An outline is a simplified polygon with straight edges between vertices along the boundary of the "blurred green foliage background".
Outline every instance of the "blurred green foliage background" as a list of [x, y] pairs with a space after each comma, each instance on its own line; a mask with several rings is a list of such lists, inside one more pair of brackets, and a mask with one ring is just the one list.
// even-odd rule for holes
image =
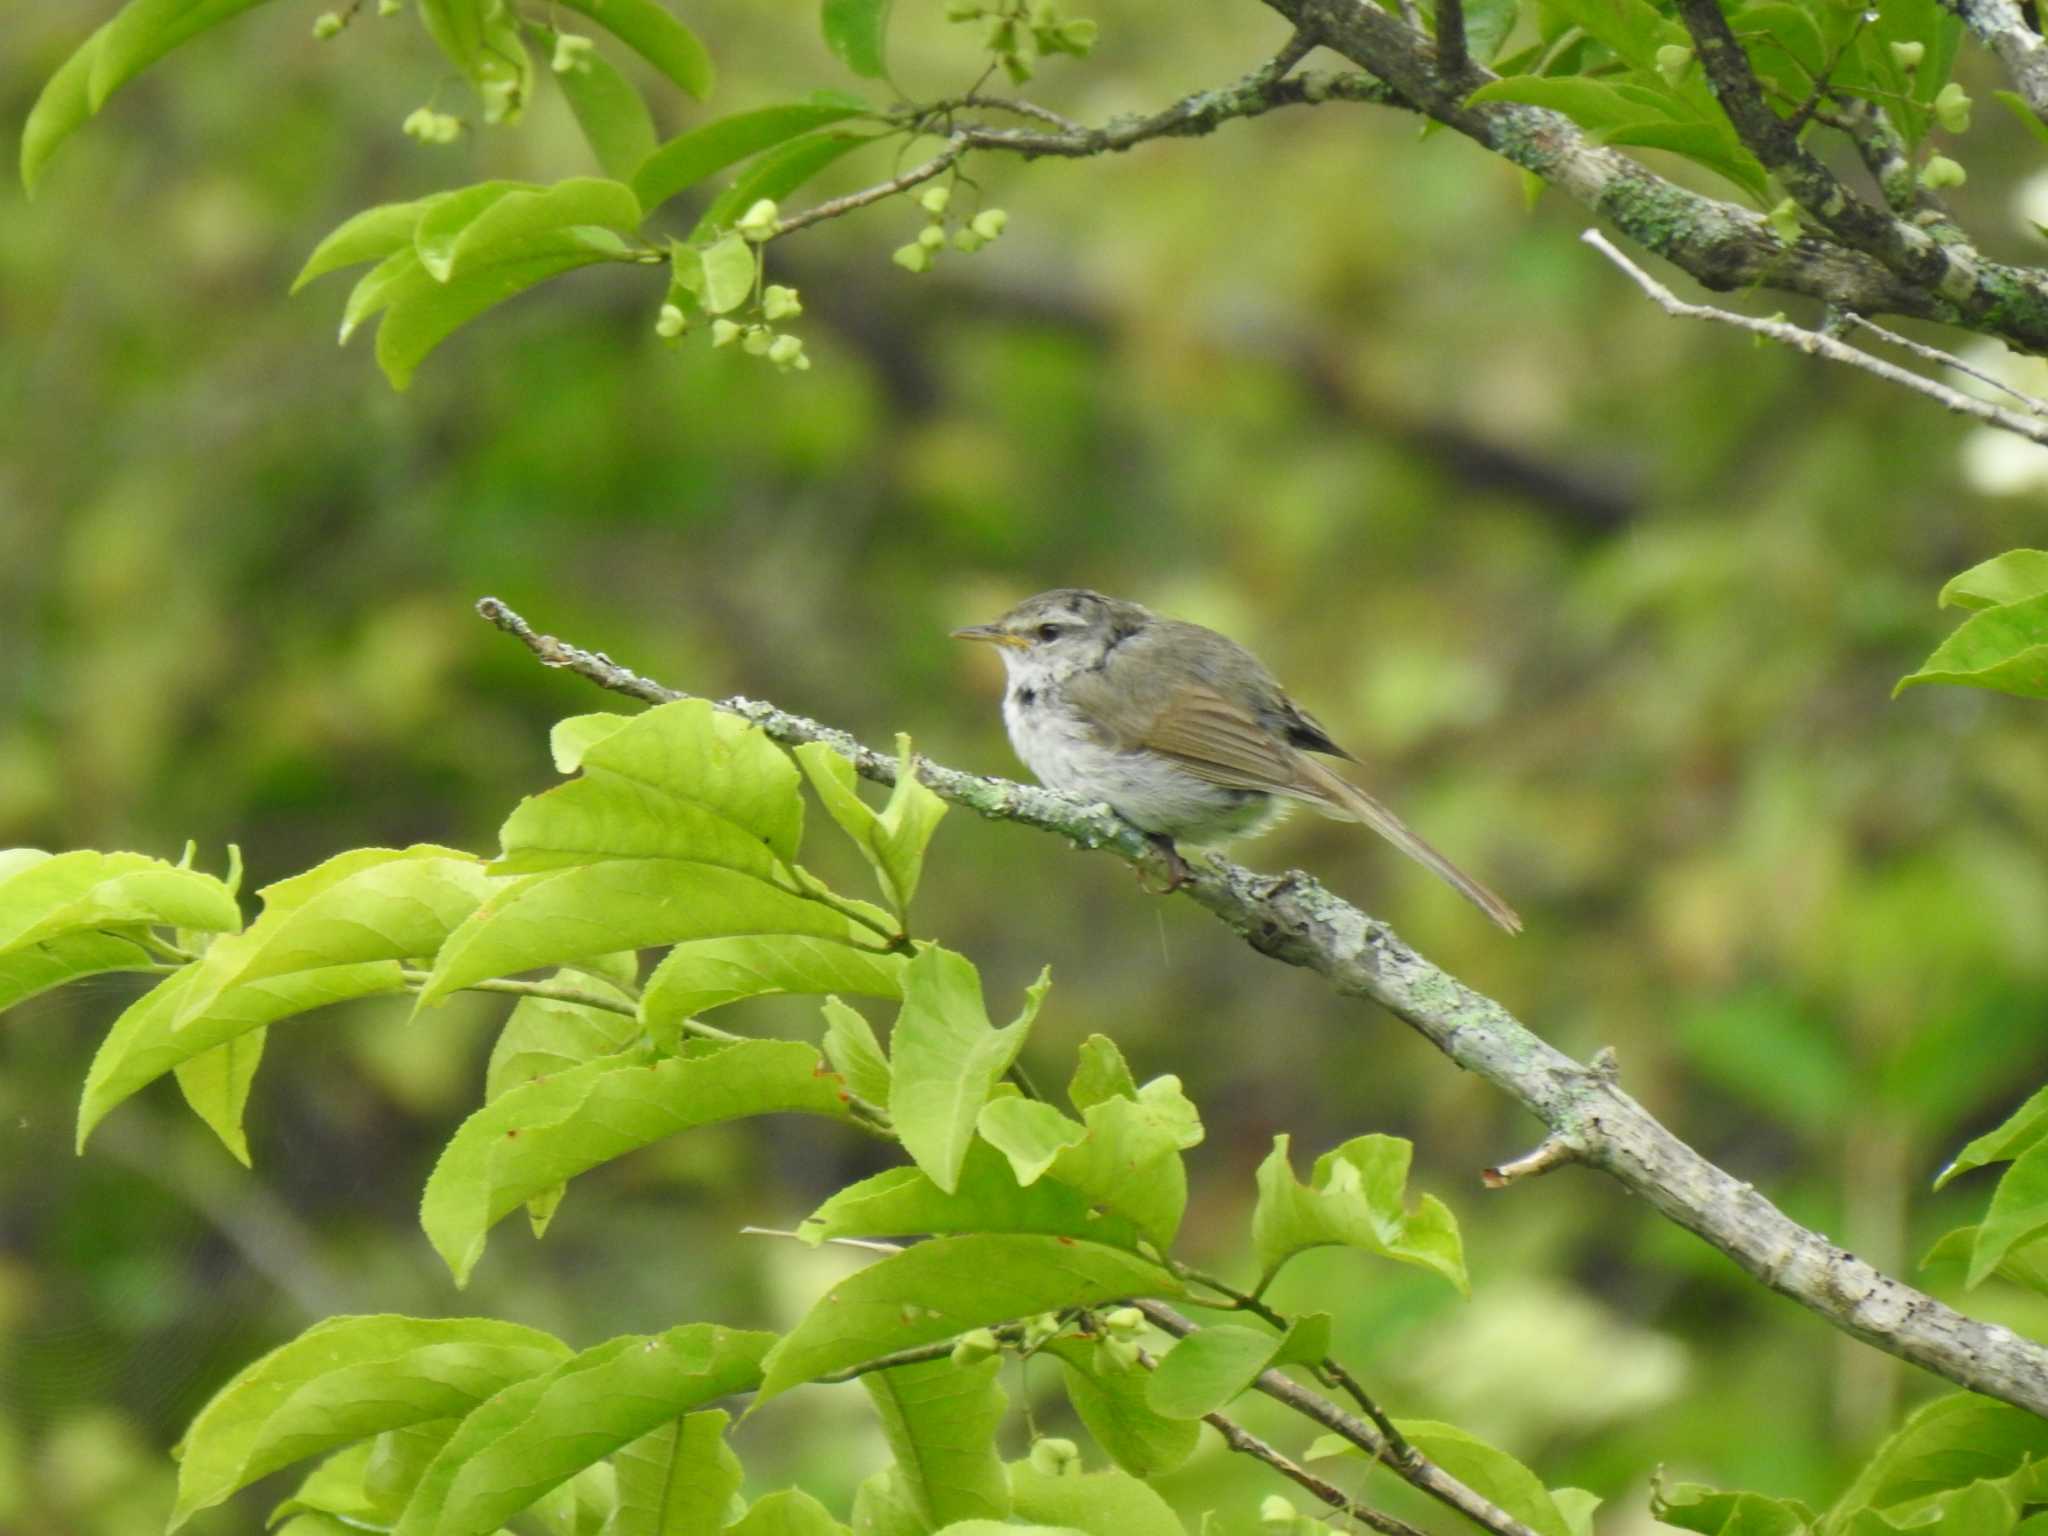
[[[366, 353], [332, 347], [341, 283], [283, 296], [314, 239], [359, 207], [494, 173], [547, 180], [590, 169], [567, 113], [546, 93], [522, 127], [427, 150], [398, 135], [404, 113], [454, 84], [410, 22], [313, 44], [300, 7], [266, 7], [155, 68], [62, 152], [37, 203], [0, 189], [0, 844], [245, 852], [253, 888], [350, 846], [430, 839], [485, 849], [514, 799], [551, 781], [545, 727], [606, 700], [533, 662], [469, 611], [483, 592], [680, 688], [750, 694], [974, 768], [1009, 772], [994, 658], [942, 638], [1046, 585], [1089, 584], [1219, 626], [1252, 646], [1366, 763], [1372, 785], [1529, 918], [1514, 942], [1357, 830], [1301, 818], [1242, 857], [1306, 865], [1575, 1054], [1613, 1044], [1628, 1088], [1701, 1149], [1861, 1255], [1909, 1276], [1938, 1233], [1978, 1215], [1990, 1176], [1926, 1192], [1947, 1151], [2006, 1111], [2048, 1068], [2048, 787], [2038, 706], [1952, 690], [1887, 695], [1946, 629], [1932, 596], [1947, 574], [2042, 533], [2041, 489], [1972, 490], [1969, 428], [1882, 384], [1661, 315], [1576, 239], [1585, 217], [1467, 144], [1367, 107], [1292, 111], [1097, 163], [974, 166], [1011, 228], [997, 247], [911, 279], [886, 259], [922, 218], [898, 203], [776, 246], [771, 269], [805, 293], [811, 374], [652, 337], [659, 282], [626, 268], [574, 275], [462, 334], [396, 397]], [[477, 1100], [497, 1005], [470, 999], [410, 1024], [395, 1001], [338, 1010], [276, 1033], [251, 1109], [254, 1176], [235, 1167], [161, 1085], [72, 1158], [71, 1115], [87, 1060], [135, 983], [117, 978], [45, 996], [0, 1020], [0, 1529], [89, 1535], [156, 1528], [181, 1424], [233, 1368], [329, 1311], [491, 1312], [555, 1329], [576, 1344], [694, 1317], [786, 1327], [842, 1260], [737, 1230], [790, 1225], [872, 1153], [814, 1126], [701, 1132], [582, 1180], [541, 1246], [508, 1228], [468, 1294], [456, 1294], [416, 1228], [412, 1205], [440, 1141]], [[998, 1014], [1046, 961], [1057, 982], [1030, 1056], [1056, 1080], [1092, 1030], [1118, 1038], [1142, 1075], [1177, 1071], [1206, 1115], [1187, 1244], [1213, 1267], [1240, 1273], [1253, 1166], [1282, 1129], [1306, 1155], [1369, 1128], [1416, 1139], [1418, 1175], [1465, 1224], [1474, 1300], [1348, 1253], [1313, 1254], [1288, 1274], [1284, 1302], [1339, 1307], [1341, 1349], [1398, 1415], [1454, 1419], [1611, 1504], [1602, 1528], [1642, 1529], [1649, 1469], [1820, 1501], [1930, 1381], [1833, 1333], [1586, 1171], [1486, 1196], [1475, 1171], [1532, 1143], [1539, 1128], [1391, 1022], [1253, 954], [1205, 917], [1045, 838], [956, 815], [939, 836], [922, 902], [924, 930], [980, 961]], [[1049, 67], [1033, 96], [1090, 121], [1237, 76], [1283, 39], [1281, 23], [1244, 3], [1105, 0], [1098, 57]], [[724, 75], [711, 110], [655, 92], [665, 130], [845, 79], [817, 38], [811, 4], [689, 0]], [[757, 1490], [793, 1479], [840, 1497], [883, 1457], [857, 1389], [803, 1393], [739, 1435]], [[0, 31], [0, 120], [16, 131], [42, 80], [105, 10], [30, 1]], [[1979, 114], [1961, 206], [1990, 248], [2028, 256], [2009, 206], [2039, 156], [2000, 114]], [[976, 60], [931, 0], [905, 0], [895, 50], [913, 91], [958, 91]], [[1184, 1508], [1245, 1521], [1271, 1479], [1213, 1446], [1181, 1476]], [[1936, 1272], [1936, 1292], [2038, 1334], [2048, 1317], [1996, 1281], [1964, 1299]], [[792, 1003], [741, 1022], [809, 1033], [815, 1013]], [[850, 888], [861, 876], [821, 835], [812, 858]], [[197, 1528], [257, 1530], [257, 1499]], [[842, 186], [887, 174], [874, 153], [845, 163]]]

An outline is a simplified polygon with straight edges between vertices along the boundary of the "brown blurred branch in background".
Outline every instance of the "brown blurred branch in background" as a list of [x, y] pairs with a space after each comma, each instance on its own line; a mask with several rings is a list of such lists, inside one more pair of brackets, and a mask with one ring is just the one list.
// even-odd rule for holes
[[[1979, 1322], [1880, 1271], [1788, 1217], [1751, 1185], [1708, 1161], [1620, 1089], [1608, 1066], [1580, 1063], [1539, 1038], [1504, 1007], [1428, 961], [1378, 921], [1298, 871], [1266, 876], [1219, 859], [1198, 868], [1181, 888], [1263, 954], [1322, 975], [1341, 994], [1373, 1001], [1405, 1021], [1452, 1060], [1502, 1090], [1578, 1149], [1583, 1162], [1604, 1170], [1671, 1220], [1709, 1242], [1769, 1288], [1796, 1301], [1844, 1332], [1956, 1383], [2048, 1417], [2048, 1349], [2001, 1326]], [[939, 797], [991, 819], [1022, 823], [1163, 874], [1163, 860], [1142, 832], [1107, 808], [1047, 789], [964, 772], [917, 757], [913, 771]], [[543, 661], [650, 703], [685, 697], [604, 658], [535, 631], [515, 612], [489, 596], [477, 602], [478, 613], [528, 646]], [[897, 761], [842, 732], [760, 701], [734, 696], [716, 706], [753, 722], [784, 746], [820, 741], [845, 757], [861, 776], [893, 785]]]

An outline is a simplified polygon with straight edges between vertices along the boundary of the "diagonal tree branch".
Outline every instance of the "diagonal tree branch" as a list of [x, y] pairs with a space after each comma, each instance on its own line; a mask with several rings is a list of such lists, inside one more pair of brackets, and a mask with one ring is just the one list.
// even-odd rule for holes
[[[1838, 1329], [1963, 1386], [2048, 1417], [2048, 1349], [2003, 1327], [1977, 1321], [1891, 1277], [1789, 1218], [1753, 1187], [1700, 1156], [1620, 1088], [1611, 1072], [1576, 1061], [1537, 1036], [1500, 1004], [1435, 966], [1391, 930], [1297, 870], [1268, 876], [1219, 860], [1196, 871], [1182, 889], [1261, 953], [1322, 975], [1339, 994], [1375, 1002], [1400, 1018], [1460, 1066], [1493, 1084], [1544, 1122], [1552, 1138], [1730, 1257], [1762, 1284], [1808, 1308]], [[917, 777], [942, 798], [992, 819], [1016, 821], [1164, 874], [1160, 856], [1138, 829], [1108, 809], [1054, 791], [955, 770], [918, 757]], [[485, 597], [478, 612], [528, 646], [541, 660], [633, 697], [656, 703], [685, 697], [596, 654], [536, 632], [503, 602]], [[736, 697], [716, 702], [786, 745], [821, 741], [846, 758], [861, 776], [886, 785], [896, 781], [896, 760], [845, 733], [757, 700]]]
[[2048, 123], [2048, 43], [2027, 21], [2017, 0], [1944, 0], [1945, 6], [1956, 14], [1977, 38], [1997, 54], [2020, 93], [2037, 117]]

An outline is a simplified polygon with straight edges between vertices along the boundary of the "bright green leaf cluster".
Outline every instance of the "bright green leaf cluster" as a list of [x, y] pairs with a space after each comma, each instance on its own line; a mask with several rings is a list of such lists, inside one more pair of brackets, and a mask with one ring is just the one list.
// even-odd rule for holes
[[1899, 680], [1893, 696], [1920, 684], [1939, 683], [1989, 689], [2037, 699], [2048, 698], [2048, 551], [2020, 549], [1993, 558], [1952, 579], [1942, 590], [1940, 604], [1970, 610], [1970, 616], [1915, 672]]
[[1014, 84], [1022, 84], [1034, 77], [1037, 59], [1060, 54], [1083, 58], [1092, 51], [1098, 36], [1098, 24], [1091, 19], [1066, 17], [1056, 0], [949, 0], [945, 13], [949, 21], [980, 25], [982, 45]]

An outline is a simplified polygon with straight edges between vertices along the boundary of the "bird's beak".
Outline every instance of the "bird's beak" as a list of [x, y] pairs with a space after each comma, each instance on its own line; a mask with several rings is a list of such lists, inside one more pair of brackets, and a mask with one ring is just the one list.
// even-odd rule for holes
[[1028, 647], [1026, 641], [995, 626], [986, 624], [965, 627], [952, 632], [951, 638], [990, 643], [1020, 649]]

